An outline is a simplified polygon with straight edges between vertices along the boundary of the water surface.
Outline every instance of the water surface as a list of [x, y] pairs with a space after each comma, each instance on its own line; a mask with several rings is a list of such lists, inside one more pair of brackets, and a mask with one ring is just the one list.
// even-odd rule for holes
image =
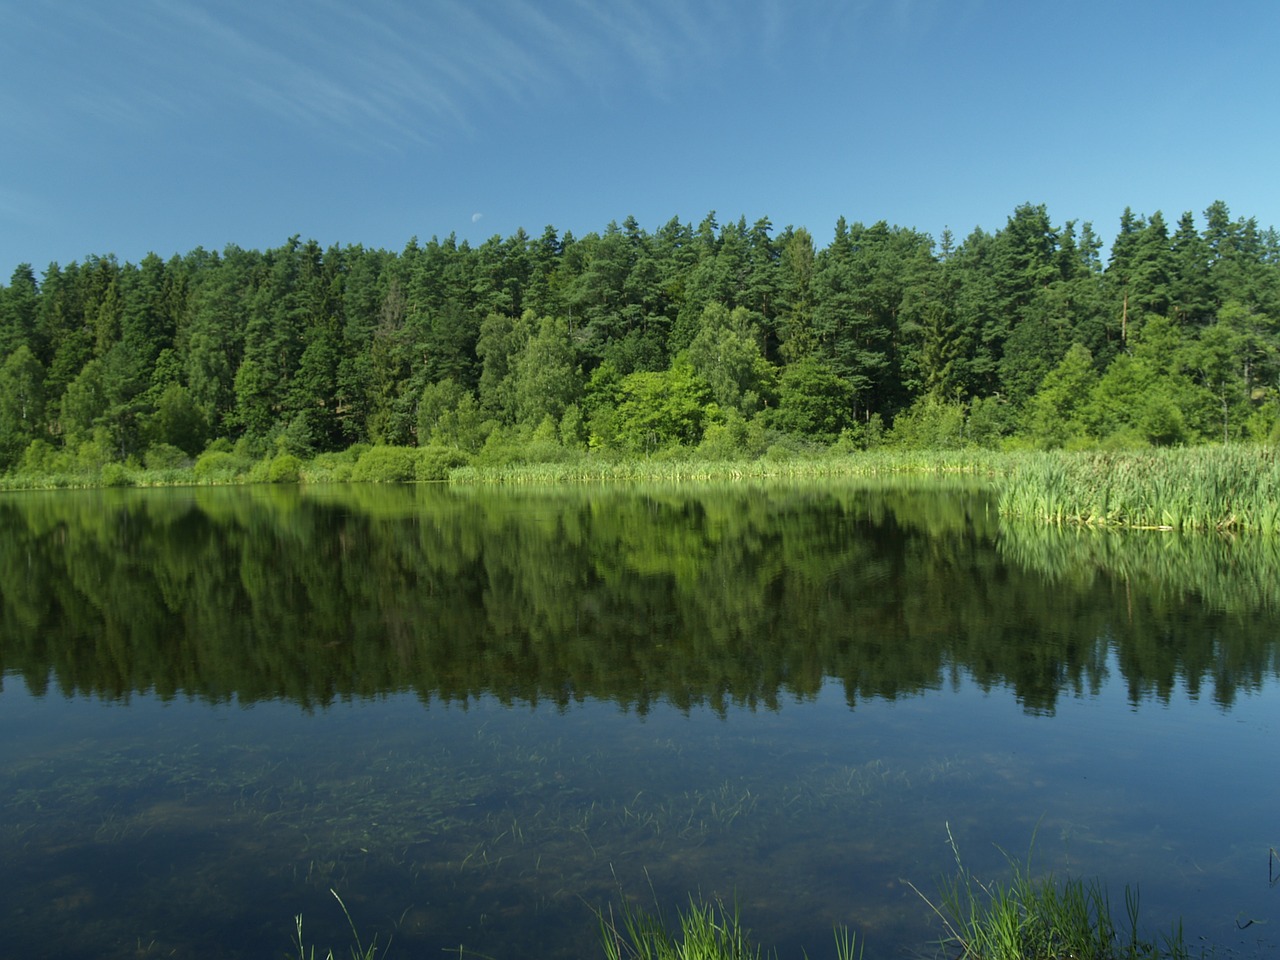
[[867, 940], [868, 956], [932, 955], [939, 928], [923, 900], [955, 866], [950, 834], [968, 866], [988, 879], [1007, 876], [1006, 854], [1043, 870], [1140, 885], [1143, 915], [1154, 932], [1182, 915], [1189, 939], [1248, 956], [1271, 951], [1277, 892], [1268, 882], [1269, 849], [1277, 844], [1277, 551], [1270, 542], [1002, 528], [984, 491], [953, 485], [840, 485], [483, 490], [430, 487], [119, 491], [11, 495], [0, 500], [0, 846], [10, 890], [0, 903], [0, 938], [15, 955], [75, 957], [278, 957], [289, 952], [294, 915], [302, 913], [307, 941], [345, 951], [350, 932], [330, 889], [342, 895], [364, 937], [393, 938], [391, 956], [432, 956], [457, 948], [497, 958], [599, 956], [593, 911], [626, 897], [672, 910], [694, 893], [736, 903], [752, 932], [787, 956], [831, 956], [830, 927], [846, 923]]

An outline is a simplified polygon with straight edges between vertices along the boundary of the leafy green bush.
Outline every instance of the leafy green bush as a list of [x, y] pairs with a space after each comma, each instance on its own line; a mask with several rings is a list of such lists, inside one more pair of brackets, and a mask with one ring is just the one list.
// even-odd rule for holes
[[235, 478], [241, 467], [241, 461], [232, 453], [222, 450], [211, 450], [199, 456], [193, 468], [193, 473], [198, 481], [207, 483], [214, 482], [227, 482]]
[[351, 476], [352, 481], [365, 482], [399, 482], [412, 481], [417, 478], [417, 449], [409, 447], [387, 446], [375, 446], [364, 452], [354, 466]]
[[966, 411], [962, 404], [946, 403], [932, 396], [926, 396], [919, 399], [907, 410], [899, 414], [888, 434], [887, 440], [890, 445], [910, 449], [944, 450], [957, 448], [965, 445], [964, 435]]
[[75, 470], [74, 458], [68, 453], [57, 449], [45, 440], [38, 438], [32, 441], [24, 453], [19, 468], [21, 472], [33, 474], [69, 473]]
[[414, 479], [421, 481], [437, 481], [448, 480], [453, 469], [467, 465], [468, 459], [463, 452], [455, 448], [435, 445], [421, 448], [417, 451], [417, 460]]
[[129, 486], [133, 484], [133, 478], [127, 467], [120, 463], [112, 462], [104, 465], [100, 472], [100, 484], [105, 487], [114, 487]]
[[189, 465], [190, 459], [184, 451], [174, 445], [166, 443], [157, 443], [150, 446], [143, 455], [143, 462], [148, 470], [164, 470], [180, 468]]
[[292, 454], [285, 453], [277, 456], [271, 460], [267, 470], [267, 480], [271, 483], [295, 483], [299, 481], [302, 462], [299, 457]]

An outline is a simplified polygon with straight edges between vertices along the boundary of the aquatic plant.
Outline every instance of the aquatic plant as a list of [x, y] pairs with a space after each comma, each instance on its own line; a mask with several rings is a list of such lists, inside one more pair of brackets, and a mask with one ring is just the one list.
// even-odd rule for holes
[[754, 460], [720, 460], [664, 457], [620, 459], [584, 458], [574, 462], [465, 467], [453, 471], [449, 477], [454, 484], [479, 483], [537, 484], [591, 481], [732, 481], [775, 478], [876, 477], [911, 475], [966, 475], [988, 478], [995, 477], [990, 454], [969, 450], [925, 451], [878, 450], [848, 454], [831, 452], [786, 458], [767, 457]]
[[[748, 931], [743, 927], [737, 906], [731, 910], [718, 900], [711, 905], [691, 896], [688, 909], [678, 914], [678, 933], [673, 933], [663, 919], [661, 912], [648, 913], [624, 901], [618, 918], [611, 909], [598, 912], [602, 945], [606, 960], [760, 960], [775, 953], [765, 954], [761, 946], [752, 942]], [[855, 960], [863, 955], [853, 933], [839, 926], [835, 932], [836, 960]]]
[[1060, 524], [1111, 525], [1186, 530], [1250, 530], [1271, 534], [1280, 533], [1280, 459], [1274, 449], [1256, 446], [1226, 445], [1211, 447], [1177, 448], [1132, 452], [1049, 453], [1020, 455], [1006, 460], [998, 508], [1002, 516]]
[[[340, 895], [331, 888], [330, 892], [339, 904], [351, 930], [355, 945], [350, 948], [351, 960], [375, 960], [380, 955], [376, 935], [368, 946], [364, 945], [348, 910]], [[303, 934], [303, 917], [299, 913], [295, 918], [295, 944], [298, 960], [315, 960], [316, 952], [314, 945], [306, 946]], [[335, 960], [335, 954], [331, 948], [324, 954], [324, 960]]]
[[948, 839], [956, 858], [957, 876], [944, 880], [938, 904], [914, 889], [942, 921], [946, 934], [940, 945], [958, 950], [960, 960], [1138, 960], [1183, 960], [1190, 957], [1179, 922], [1160, 942], [1143, 938], [1138, 930], [1139, 896], [1137, 888], [1124, 887], [1126, 925], [1122, 928], [1114, 918], [1107, 889], [1097, 880], [1068, 879], [1060, 883], [1052, 875], [1034, 876], [1030, 864], [1007, 858], [1014, 874], [1007, 884], [980, 881], [964, 865], [948, 827]]

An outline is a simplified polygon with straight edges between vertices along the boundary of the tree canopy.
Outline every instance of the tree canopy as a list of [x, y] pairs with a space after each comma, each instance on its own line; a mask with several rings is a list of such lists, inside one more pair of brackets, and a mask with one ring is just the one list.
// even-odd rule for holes
[[769, 219], [667, 223], [650, 233], [631, 217], [579, 238], [552, 228], [471, 245], [452, 236], [408, 243], [400, 252], [290, 239], [269, 251], [198, 249], [166, 261], [151, 253], [135, 265], [104, 254], [37, 272], [21, 263], [0, 291], [0, 470], [198, 457], [212, 445], [311, 456], [361, 443], [447, 446], [467, 453], [531, 443], [642, 455], [715, 438], [752, 436], [751, 449], [774, 443], [948, 442], [1053, 446], [1275, 439], [1280, 414], [1280, 236], [1214, 202], [1201, 216], [1123, 213], [1108, 256], [1090, 224], [1054, 223], [1044, 205], [1022, 204], [995, 233], [977, 229], [961, 242], [887, 224], [839, 221], [824, 248], [801, 226], [776, 231]]

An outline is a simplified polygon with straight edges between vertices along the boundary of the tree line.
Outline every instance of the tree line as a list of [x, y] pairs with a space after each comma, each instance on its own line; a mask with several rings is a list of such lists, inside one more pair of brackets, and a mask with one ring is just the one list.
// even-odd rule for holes
[[22, 263], [0, 293], [0, 471], [92, 469], [113, 461], [170, 467], [210, 451], [307, 456], [364, 444], [449, 447], [480, 460], [512, 459], [526, 452], [648, 455], [682, 447], [710, 456], [758, 456], [772, 447], [972, 444], [1059, 447], [1275, 438], [1280, 416], [1280, 236], [1214, 202], [1201, 217], [1123, 214], [1107, 259], [1090, 223], [1054, 225], [1044, 205], [1023, 204], [994, 233], [978, 228], [961, 242], [897, 226], [839, 222], [825, 248], [802, 226], [776, 231], [769, 220], [665, 224], [651, 233], [630, 218], [579, 238], [549, 227], [537, 238], [520, 231], [473, 246], [456, 238], [412, 240], [400, 252], [299, 240], [261, 252], [236, 247], [122, 264], [109, 254], [47, 268], [40, 277]]

